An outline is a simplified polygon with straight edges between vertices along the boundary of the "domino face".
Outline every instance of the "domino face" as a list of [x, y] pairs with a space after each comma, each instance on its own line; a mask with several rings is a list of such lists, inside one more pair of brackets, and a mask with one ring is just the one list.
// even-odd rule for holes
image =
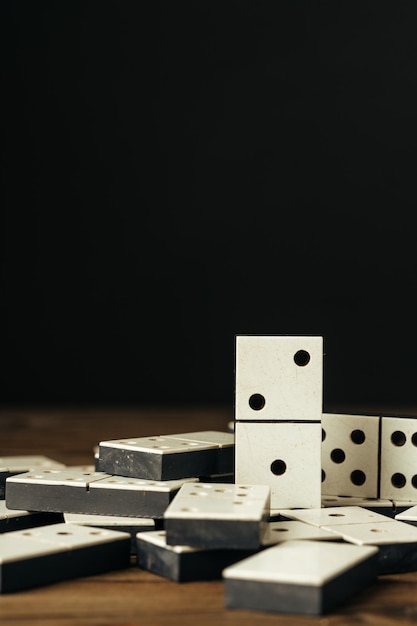
[[58, 523], [63, 521], [63, 515], [59, 513], [30, 512], [23, 510], [12, 510], [6, 508], [6, 504], [4, 500], [0, 500], [0, 533], [10, 532], [23, 529], [27, 529], [39, 526]]
[[256, 610], [285, 613], [310, 614], [324, 614], [356, 592], [375, 581], [377, 573], [377, 548], [319, 541], [288, 541], [260, 552], [225, 569], [223, 575], [225, 585], [225, 604], [229, 608]]
[[270, 488], [264, 485], [240, 485], [203, 483], [192, 485], [183, 485], [175, 498], [168, 507], [164, 515], [167, 544], [172, 545], [188, 545], [193, 547], [217, 549], [227, 548], [236, 549], [256, 549], [260, 547], [270, 509]]
[[251, 423], [243, 421], [235, 424], [236, 449], [235, 478], [238, 483], [259, 484], [269, 485], [271, 492], [271, 505], [273, 509], [298, 507], [309, 508], [318, 508], [321, 504], [321, 425], [317, 423], [283, 423], [279, 422]]
[[387, 520], [386, 522], [353, 524], [328, 526], [328, 530], [332, 531], [345, 541], [362, 546], [371, 545], [379, 547], [378, 562], [378, 574], [390, 574], [414, 571], [417, 569], [417, 528], [403, 522], [395, 520]]
[[377, 512], [392, 518], [394, 518], [397, 512], [397, 510], [392, 501], [387, 499], [358, 497], [350, 496], [344, 496], [322, 495], [322, 507], [324, 508], [340, 506], [340, 507], [353, 506], [358, 506], [362, 508]]
[[186, 546], [166, 544], [166, 531], [156, 531], [137, 534], [137, 564], [141, 568], [177, 582], [221, 579], [224, 568], [254, 553], [250, 550], [217, 549], [216, 550]]
[[45, 470], [41, 472], [31, 472], [7, 478], [7, 495], [6, 506], [10, 508], [53, 512], [124, 516], [131, 517], [161, 518], [165, 510], [184, 482], [193, 482], [198, 479], [188, 479], [172, 481], [149, 481], [108, 475], [104, 473], [67, 470]]
[[64, 513], [64, 520], [66, 524], [76, 524], [84, 526], [100, 528], [111, 530], [115, 530], [130, 534], [131, 538], [131, 554], [136, 554], [137, 544], [136, 537], [138, 533], [153, 531], [155, 530], [155, 521], [152, 519], [127, 517], [104, 515], [92, 515], [69, 513]]
[[257, 336], [243, 336], [236, 336], [236, 356], [235, 421], [320, 421], [322, 413], [323, 360], [323, 337]]
[[322, 416], [322, 493], [343, 496], [356, 496], [378, 498], [379, 436], [380, 420], [379, 416], [354, 415], [346, 414], [324, 414]]
[[404, 522], [390, 519], [383, 522], [373, 523], [345, 524], [329, 525], [324, 528], [331, 529], [335, 533], [341, 536], [345, 541], [353, 543], [357, 545], [375, 545], [379, 546], [396, 543], [401, 544], [416, 544], [414, 549], [417, 553], [417, 528]]
[[64, 468], [65, 465], [47, 457], [42, 455], [25, 455], [23, 456], [10, 456], [0, 457], [0, 499], [5, 499], [5, 485], [8, 477], [23, 473], [35, 468], [41, 469], [54, 468]]
[[199, 476], [228, 473], [233, 472], [234, 462], [234, 434], [212, 431], [197, 433], [189, 433], [149, 437], [104, 441], [99, 444], [99, 457], [98, 466], [100, 470], [112, 474], [154, 480], [171, 480]]
[[396, 514], [395, 517], [396, 520], [406, 522], [410, 524], [417, 525], [417, 506], [411, 506], [413, 507], [409, 507], [402, 511]]
[[5, 593], [38, 586], [72, 578], [100, 573], [114, 569], [128, 567], [130, 563], [130, 538], [128, 534], [112, 531], [85, 528], [75, 525], [70, 528], [65, 524], [56, 524], [23, 531], [16, 531], [0, 535], [0, 592]]
[[345, 507], [333, 507], [314, 509], [281, 510], [281, 515], [293, 519], [318, 527], [328, 528], [330, 526], [353, 524], [370, 523], [374, 524], [386, 522], [389, 518], [385, 515], [356, 506], [349, 506]]
[[276, 521], [268, 522], [262, 542], [262, 546], [271, 546], [285, 541], [302, 540], [311, 540], [338, 541], [337, 536], [331, 531], [325, 530], [300, 521], [292, 520], [283, 521], [282, 519]]
[[382, 417], [381, 442], [381, 498], [387, 498], [397, 500], [413, 502], [417, 501], [417, 418], [406, 418]]

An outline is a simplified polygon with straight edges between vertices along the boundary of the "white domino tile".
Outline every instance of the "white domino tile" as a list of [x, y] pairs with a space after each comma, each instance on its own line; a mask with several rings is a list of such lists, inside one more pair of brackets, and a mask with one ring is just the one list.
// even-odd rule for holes
[[65, 465], [48, 457], [41, 455], [22, 455], [20, 456], [6, 456], [0, 457], [0, 472], [26, 472], [32, 469], [37, 468], [41, 469], [44, 468], [64, 468]]
[[322, 494], [322, 507], [347, 506], [359, 506], [365, 508], [371, 508], [392, 509], [393, 505], [392, 501], [388, 499], [372, 498], [352, 496], [341, 496]]
[[380, 494], [381, 498], [387, 498], [402, 501], [417, 502], [417, 418], [382, 417], [381, 442], [381, 483]]
[[269, 487], [262, 485], [250, 485], [211, 483], [198, 483], [194, 484], [184, 484], [163, 515], [165, 520], [175, 519], [210, 520], [262, 520], [269, 513], [270, 493]]
[[185, 484], [167, 508], [164, 515], [167, 543], [171, 545], [189, 545], [196, 547], [218, 549], [256, 549], [260, 548], [270, 508], [270, 489], [265, 485], [199, 483], [194, 486]]
[[407, 523], [396, 520], [387, 520], [387, 521], [375, 523], [342, 524], [331, 526], [331, 525], [324, 527], [328, 530], [331, 530], [338, 535], [345, 541], [359, 545], [377, 545], [407, 543], [415, 543], [417, 547], [417, 528]]
[[0, 520], [9, 519], [11, 519], [15, 517], [20, 517], [25, 516], [27, 517], [31, 515], [30, 511], [9, 509], [6, 507], [6, 503], [4, 500], [0, 500]]
[[232, 473], [233, 467], [234, 437], [232, 433], [218, 431], [203, 431], [178, 434], [147, 437], [131, 438], [103, 441], [99, 445], [99, 458], [97, 464], [98, 469], [113, 475], [120, 475], [137, 478], [160, 480], [170, 480], [188, 477]]
[[0, 534], [0, 592], [5, 593], [52, 583], [70, 578], [100, 573], [129, 566], [131, 537], [128, 533], [59, 523], [45, 526]]
[[145, 452], [149, 454], [160, 455], [175, 454], [190, 450], [207, 450], [219, 448], [217, 444], [212, 442], [202, 442], [193, 440], [181, 439], [180, 436], [173, 437], [172, 436], [160, 436], [133, 438], [104, 441], [100, 443], [100, 447], [111, 448], [135, 452]]
[[236, 446], [235, 451], [235, 478], [237, 482], [243, 483], [268, 485], [271, 490], [271, 509], [298, 507], [316, 508], [321, 506], [321, 425], [317, 423], [308, 423], [236, 422], [235, 429]]
[[277, 420], [304, 421], [320, 421], [322, 412], [323, 360], [323, 338], [315, 336], [296, 337], [290, 336], [259, 336], [241, 335], [236, 337], [236, 359], [235, 418], [238, 421], [246, 420], [251, 421]]
[[395, 520], [416, 524], [417, 526], [417, 506], [415, 505], [411, 507], [410, 507], [403, 511], [402, 511], [395, 515]]
[[179, 490], [182, 485], [186, 483], [190, 483], [194, 484], [199, 479], [195, 478], [189, 478], [180, 480], [162, 481], [156, 481], [141, 479], [131, 478], [120, 476], [105, 476], [101, 479], [93, 482], [90, 486], [90, 490], [101, 489], [119, 490], [122, 488], [129, 491], [136, 492], [139, 490], [145, 492], [150, 492], [171, 493]]
[[378, 498], [379, 439], [380, 417], [376, 416], [324, 413], [322, 417], [322, 493], [343, 496], [356, 496]]
[[117, 531], [102, 529], [94, 529], [76, 525], [68, 526], [64, 521], [64, 523], [38, 527], [32, 529], [12, 532], [5, 535], [6, 539], [17, 539], [23, 543], [25, 541], [35, 541], [44, 544], [55, 546], [64, 546], [70, 549], [76, 547], [96, 545], [97, 541], [104, 543], [112, 542], [116, 538], [129, 538], [128, 534]]
[[147, 518], [139, 518], [119, 516], [103, 515], [95, 515], [71, 513], [64, 513], [64, 522], [70, 524], [75, 524], [84, 526], [111, 527], [115, 529], [128, 527], [136, 527], [138, 533], [141, 528], [151, 529], [149, 527], [154, 527], [156, 523], [152, 520]]
[[318, 527], [325, 527], [339, 525], [368, 523], [371, 522], [374, 524], [389, 521], [389, 518], [385, 515], [356, 506], [348, 506], [346, 507], [333, 507], [314, 509], [297, 509], [281, 510], [280, 513], [282, 516], [301, 521], [308, 524]]
[[333, 532], [299, 521], [293, 520], [281, 521], [277, 521], [269, 522], [266, 527], [265, 533], [261, 545], [268, 546], [280, 543], [284, 541], [303, 540], [325, 540], [333, 541], [338, 540]]
[[181, 441], [188, 441], [200, 443], [212, 444], [219, 448], [234, 446], [234, 434], [230, 432], [214, 431], [199, 431], [197, 432], [192, 432], [166, 435], [172, 439], [178, 439]]
[[223, 572], [226, 606], [230, 608], [245, 609], [279, 613], [319, 615], [326, 613], [355, 593], [375, 581], [377, 573], [379, 549], [374, 546], [358, 546], [345, 543], [333, 543], [307, 540], [285, 542], [244, 559], [226, 568]]
[[68, 469], [61, 470], [51, 469], [47, 470], [38, 470], [10, 477], [6, 480], [7, 488], [6, 506], [10, 508], [54, 512], [154, 518], [160, 518], [168, 505], [179, 489], [185, 483], [196, 483], [197, 478], [167, 481], [155, 481], [110, 475], [103, 472], [91, 472]]
[[111, 476], [102, 472], [86, 471], [71, 468], [63, 469], [54, 468], [48, 469], [41, 469], [35, 468], [28, 472], [16, 475], [8, 478], [6, 484], [50, 485], [57, 486], [68, 486], [77, 487], [84, 490], [93, 482], [107, 478], [111, 478]]
[[321, 586], [370, 556], [377, 553], [377, 549], [372, 547], [364, 548], [341, 543], [337, 544], [319, 541], [312, 541], [288, 541], [272, 547], [239, 562], [224, 571], [222, 576], [226, 579], [231, 578], [272, 582], [289, 583], [304, 585]]

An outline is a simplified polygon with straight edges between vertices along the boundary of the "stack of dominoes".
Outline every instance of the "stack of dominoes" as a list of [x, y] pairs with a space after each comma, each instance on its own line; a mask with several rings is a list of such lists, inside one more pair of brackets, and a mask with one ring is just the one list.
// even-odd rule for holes
[[67, 467], [43, 457], [0, 458], [0, 569], [0, 592], [6, 592], [128, 566], [132, 563], [174, 581], [224, 579], [226, 607], [266, 611], [314, 614], [324, 614], [383, 574], [417, 570], [417, 494], [417, 475], [413, 467], [417, 452], [417, 418], [322, 413], [323, 341], [321, 337], [259, 336], [237, 336], [236, 341], [235, 419], [230, 432], [207, 431], [101, 441], [92, 467]]

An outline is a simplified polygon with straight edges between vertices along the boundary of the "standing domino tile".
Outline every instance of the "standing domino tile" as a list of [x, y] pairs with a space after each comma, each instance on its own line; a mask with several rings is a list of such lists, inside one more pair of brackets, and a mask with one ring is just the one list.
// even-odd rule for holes
[[382, 417], [381, 442], [381, 481], [380, 494], [381, 498], [413, 502], [417, 500], [417, 418]]
[[242, 421], [235, 424], [236, 450], [236, 482], [243, 483], [268, 485], [271, 490], [271, 508], [319, 507], [321, 503], [321, 461], [320, 457], [321, 437], [321, 425], [317, 423], [276, 423], [246, 422]]
[[194, 547], [217, 549], [225, 548], [238, 549], [258, 549], [261, 545], [270, 507], [270, 488], [264, 485], [242, 485], [198, 483], [194, 485], [184, 484], [175, 498], [168, 507], [164, 515], [167, 544], [172, 545], [188, 545]]
[[128, 567], [130, 563], [130, 535], [122, 532], [93, 529], [74, 525], [70, 528], [65, 524], [56, 524], [37, 528], [28, 531], [16, 531], [0, 535], [0, 592], [5, 593], [38, 586], [73, 578], [101, 573], [106, 571]]
[[137, 543], [136, 536], [139, 533], [153, 531], [155, 530], [155, 521], [148, 518], [141, 518], [101, 515], [91, 515], [71, 513], [64, 513], [64, 519], [65, 523], [106, 529], [109, 530], [116, 530], [122, 532], [129, 533], [131, 537], [131, 553], [136, 554]]
[[171, 480], [199, 476], [227, 473], [233, 472], [234, 462], [234, 437], [232, 433], [211, 431], [207, 432], [179, 434], [104, 441], [99, 443], [99, 461], [98, 466], [100, 470], [112, 474], [154, 480]]
[[218, 549], [212, 549], [166, 544], [166, 531], [143, 532], [137, 535], [137, 562], [139, 567], [174, 581], [179, 582], [210, 580], [221, 579], [224, 568], [254, 553], [254, 550]]
[[258, 336], [236, 336], [235, 430], [235, 481], [269, 485], [271, 489], [271, 508], [288, 507], [319, 507], [321, 500], [321, 427], [323, 372], [323, 337]]
[[376, 581], [376, 562], [378, 549], [374, 547], [355, 546], [347, 544], [305, 540], [307, 541], [289, 541], [267, 549], [225, 569], [223, 573], [225, 593], [225, 603], [228, 608], [246, 609], [273, 612], [320, 615], [329, 611], [358, 591]]
[[320, 422], [322, 413], [323, 357], [323, 338], [308, 336], [302, 337], [280, 336], [243, 336], [236, 336], [236, 374], [235, 421], [289, 421]]
[[323, 413], [322, 418], [322, 493], [343, 496], [356, 496], [378, 498], [379, 462], [379, 439], [380, 417], [376, 416]]
[[377, 572], [381, 575], [417, 571], [417, 528], [400, 521], [390, 519], [384, 522], [372, 523], [362, 523], [329, 525], [323, 528], [333, 532], [345, 541], [362, 546], [374, 545], [379, 548]]
[[23, 456], [10, 456], [0, 457], [0, 499], [5, 499], [5, 488], [6, 480], [8, 477], [29, 471], [35, 468], [41, 469], [54, 468], [64, 468], [66, 465], [42, 455], [33, 455], [29, 456], [25, 455]]
[[63, 515], [60, 513], [31, 512], [24, 510], [12, 510], [6, 508], [6, 504], [4, 500], [0, 500], [0, 533], [8, 532], [56, 523], [63, 521]]
[[108, 475], [104, 473], [63, 470], [45, 470], [41, 472], [31, 472], [7, 478], [7, 495], [6, 504], [8, 508], [56, 512], [155, 518], [161, 518], [166, 508], [180, 488], [186, 482], [193, 482], [198, 479], [187, 479], [171, 481], [151, 481]]

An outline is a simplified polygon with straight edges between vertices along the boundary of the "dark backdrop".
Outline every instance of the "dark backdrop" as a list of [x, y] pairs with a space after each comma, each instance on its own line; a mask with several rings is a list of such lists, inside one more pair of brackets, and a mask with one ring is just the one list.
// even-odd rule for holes
[[2, 187], [1, 334], [2, 402], [233, 403], [234, 334], [321, 334], [325, 342], [325, 404], [390, 403], [400, 406], [416, 403], [417, 341], [416, 225], [417, 7], [416, 2], [350, 2], [210, 0], [142, 2], [95, 0], [3, 0], [1, 5], [3, 166]]

